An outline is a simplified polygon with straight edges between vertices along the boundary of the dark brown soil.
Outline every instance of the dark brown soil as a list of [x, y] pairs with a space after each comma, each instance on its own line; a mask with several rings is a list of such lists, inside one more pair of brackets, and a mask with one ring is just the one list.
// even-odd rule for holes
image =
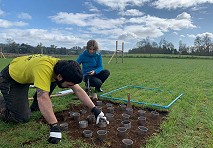
[[[121, 114], [126, 112], [120, 109], [120, 104], [111, 102], [112, 101], [103, 101], [102, 110], [105, 114], [105, 116], [107, 112], [107, 108], [106, 103], [110, 103], [113, 104], [114, 110], [114, 120], [110, 122], [110, 124], [105, 127], [101, 127], [101, 128], [94, 123], [90, 123], [87, 128], [83, 129], [84, 128], [79, 128], [79, 123], [71, 118], [69, 112], [78, 112], [80, 113], [82, 109], [84, 109], [88, 112], [80, 115], [80, 120], [86, 120], [87, 116], [91, 114], [91, 111], [88, 109], [83, 105], [75, 105], [71, 104], [70, 109], [65, 111], [56, 113], [56, 116], [60, 124], [66, 122], [68, 123], [68, 131], [66, 131], [72, 140], [80, 139], [85, 142], [91, 144], [92, 147], [109, 147], [116, 148], [121, 147], [123, 137], [121, 138], [117, 136], [117, 128], [121, 126], [122, 117]], [[133, 147], [138, 148], [141, 146], [145, 146], [148, 139], [160, 132], [160, 125], [162, 121], [166, 119], [166, 115], [169, 113], [165, 111], [156, 111], [160, 114], [157, 118], [153, 118], [153, 116], [150, 112], [153, 110], [145, 109], [138, 107], [132, 106], [133, 110], [133, 112], [130, 118], [131, 124], [131, 129], [127, 129], [127, 136], [124, 138], [131, 139], [133, 142]], [[144, 116], [146, 117], [146, 122], [144, 126], [148, 128], [147, 134], [143, 135], [139, 135], [138, 132], [138, 110], [142, 109], [146, 111]], [[107, 136], [107, 138], [103, 141], [98, 140], [97, 131], [101, 129], [103, 129], [108, 131]], [[82, 133], [84, 129], [88, 129], [93, 131], [93, 134], [91, 138], [85, 138]], [[39, 120], [43, 122], [44, 122], [44, 119]], [[96, 101], [93, 102], [96, 104]]]

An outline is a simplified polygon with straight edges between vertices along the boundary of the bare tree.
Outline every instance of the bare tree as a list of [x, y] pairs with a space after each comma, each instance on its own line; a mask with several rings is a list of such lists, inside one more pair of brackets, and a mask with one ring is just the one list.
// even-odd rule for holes
[[202, 48], [203, 50], [202, 43], [203, 45], [202, 41], [202, 38], [199, 36], [197, 36], [194, 41], [194, 43], [195, 49], [198, 54], [202, 53]]
[[203, 46], [203, 47], [205, 54], [209, 54], [210, 51], [211, 39], [209, 35], [210, 34], [205, 34], [202, 40]]

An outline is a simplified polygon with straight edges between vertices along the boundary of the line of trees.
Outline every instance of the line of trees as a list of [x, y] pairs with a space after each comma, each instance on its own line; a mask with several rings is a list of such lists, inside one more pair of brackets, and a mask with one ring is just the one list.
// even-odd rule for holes
[[58, 47], [54, 45], [50, 45], [50, 47], [46, 47], [41, 43], [40, 43], [35, 47], [24, 43], [20, 44], [19, 44], [14, 41], [10, 39], [7, 39], [7, 44], [0, 44], [0, 47], [2, 47], [2, 52], [6, 53], [23, 54], [55, 54], [64, 55], [68, 55], [73, 54], [71, 55], [76, 55], [82, 52], [85, 48], [85, 47], [82, 48], [78, 46], [73, 47], [69, 49], [68, 49], [64, 47], [56, 48]]
[[[58, 47], [54, 45], [50, 45], [50, 47], [46, 47], [41, 43], [40, 43], [35, 47], [24, 43], [20, 44], [19, 44], [14, 41], [10, 39], [7, 39], [7, 44], [0, 44], [0, 49], [2, 49], [2, 52], [5, 53], [22, 54], [40, 54], [57, 55], [78, 55], [83, 52], [86, 48], [85, 46], [81, 47], [77, 46], [72, 47], [69, 49], [68, 49], [64, 47], [58, 48]], [[106, 51], [102, 50], [101, 53], [106, 54], [111, 54], [114, 52], [112, 51]]]
[[211, 40], [211, 38], [209, 34], [205, 34], [203, 37], [197, 36], [194, 41], [194, 45], [190, 47], [181, 41], [179, 41], [179, 48], [178, 50], [174, 48], [174, 45], [170, 42], [166, 41], [164, 38], [160, 40], [159, 44], [156, 42], [151, 42], [149, 38], [149, 37], [138, 42], [137, 41], [136, 48], [129, 50], [129, 53], [133, 53], [132, 54], [136, 53], [155, 54], [176, 54], [189, 55], [208, 56], [213, 56], [213, 44]]
[[[177, 54], [188, 55], [209, 56], [213, 56], [213, 44], [211, 40], [211, 38], [209, 34], [205, 34], [203, 37], [197, 36], [194, 41], [194, 45], [190, 47], [181, 41], [179, 41], [179, 47], [178, 51], [174, 46], [173, 43], [167, 41], [163, 38], [164, 39], [161, 39], [159, 43], [153, 41], [152, 43], [148, 37], [136, 43], [136, 48], [130, 49], [127, 53], [134, 54], [142, 53], [149, 54]], [[26, 54], [40, 54], [38, 53], [45, 54], [49, 54], [70, 55], [77, 55], [81, 53], [85, 50], [85, 46], [81, 48], [81, 47], [78, 46], [72, 47], [69, 49], [62, 47], [58, 48], [58, 47], [54, 45], [50, 45], [50, 47], [46, 47], [41, 44], [43, 43], [39, 43], [36, 47], [26, 44], [22, 43], [23, 44], [19, 44], [14, 41], [10, 39], [7, 39], [7, 44], [0, 44], [0, 48], [1, 47], [3, 52], [5, 53]], [[113, 53], [109, 51], [100, 51], [105, 54], [109, 53]]]
[[174, 45], [170, 42], [166, 41], [165, 39], [161, 39], [160, 43], [159, 44], [156, 42], [151, 42], [148, 36], [147, 38], [140, 41], [136, 43], [136, 45], [137, 47], [130, 50], [129, 49], [129, 53], [133, 54], [136, 53], [154, 54], [177, 54], [178, 52], [174, 47]]

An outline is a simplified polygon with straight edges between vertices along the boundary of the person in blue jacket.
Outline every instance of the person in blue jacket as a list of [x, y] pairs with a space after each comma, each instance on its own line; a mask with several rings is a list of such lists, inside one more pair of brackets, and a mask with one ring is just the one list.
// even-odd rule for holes
[[109, 70], [103, 69], [102, 57], [99, 51], [99, 49], [97, 41], [93, 40], [89, 40], [87, 43], [86, 50], [82, 53], [81, 53], [77, 59], [78, 64], [82, 64], [82, 69], [84, 78], [84, 82], [86, 82], [86, 86], [89, 78], [89, 84], [91, 87], [95, 87], [96, 92], [101, 92], [103, 91], [101, 88], [102, 85], [109, 76], [110, 74]]

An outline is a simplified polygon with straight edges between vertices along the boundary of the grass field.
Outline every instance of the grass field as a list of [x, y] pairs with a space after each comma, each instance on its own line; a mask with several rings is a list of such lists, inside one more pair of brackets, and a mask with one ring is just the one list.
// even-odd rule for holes
[[[125, 97], [126, 93], [130, 91], [136, 96], [132, 97], [135, 98], [153, 102], [160, 100], [158, 103], [163, 103], [167, 104], [165, 98], [173, 98], [176, 94], [183, 93], [183, 96], [168, 109], [169, 113], [166, 121], [161, 126], [161, 132], [158, 134], [150, 138], [146, 146], [149, 148], [157, 147], [164, 148], [192, 148], [196, 147], [209, 148], [213, 147], [213, 80], [212, 76], [213, 70], [213, 61], [210, 59], [189, 59], [167, 58], [124, 58], [124, 64], [121, 63], [121, 58], [118, 59], [118, 64], [115, 64], [115, 60], [114, 58], [110, 64], [108, 64], [110, 57], [104, 57], [103, 60], [105, 68], [110, 70], [111, 74], [110, 77], [103, 86], [104, 91], [107, 92], [127, 85], [142, 86], [149, 88], [155, 88], [161, 90], [167, 93], [160, 93], [157, 96], [155, 91], [140, 91], [132, 89], [124, 92], [120, 91], [116, 92], [113, 97]], [[57, 145], [51, 145], [47, 143], [49, 129], [48, 125], [41, 124], [35, 121], [42, 115], [38, 112], [37, 113], [33, 113], [30, 122], [23, 124], [7, 124], [0, 121], [0, 147], [73, 147], [73, 144], [78, 145], [80, 147], [91, 147], [80, 140], [69, 140], [65, 132], [63, 132], [63, 139], [61, 143]], [[52, 98], [55, 112], [58, 111], [65, 110], [70, 102], [80, 103], [73, 99], [75, 95], [70, 95], [64, 97]], [[0, 59], [0, 69], [7, 65], [12, 59]], [[174, 91], [175, 95], [173, 96], [166, 91]], [[32, 88], [29, 94], [31, 96], [34, 90]], [[72, 57], [71, 59], [76, 59], [76, 57]], [[80, 86], [84, 86], [83, 82]], [[58, 87], [55, 91], [59, 91]]]

